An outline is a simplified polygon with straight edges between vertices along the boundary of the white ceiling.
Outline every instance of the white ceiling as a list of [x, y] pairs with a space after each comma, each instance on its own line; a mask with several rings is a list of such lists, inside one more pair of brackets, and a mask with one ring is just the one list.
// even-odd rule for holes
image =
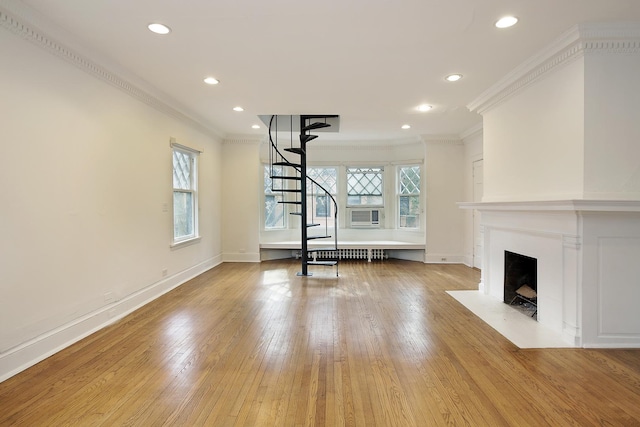
[[[250, 125], [261, 124], [258, 114], [340, 114], [340, 140], [411, 138], [417, 135], [459, 135], [482, 122], [480, 117], [465, 107], [506, 74], [576, 24], [590, 22], [640, 21], [640, 0], [324, 0], [320, 2], [297, 0], [25, 0], [21, 2], [43, 19], [60, 27], [105, 64], [115, 64], [164, 92], [178, 108], [226, 136], [264, 134], [266, 129], [253, 130]], [[521, 18], [514, 28], [498, 30], [492, 24], [506, 13]], [[162, 22], [172, 28], [172, 33], [162, 37], [146, 30], [150, 22]], [[453, 84], [443, 80], [450, 73], [462, 73], [465, 78]], [[430, 112], [420, 114], [414, 108], [423, 102], [435, 106]], [[212, 75], [222, 82], [214, 87], [203, 83], [203, 78]], [[231, 111], [237, 104], [245, 108], [244, 112]], [[403, 124], [411, 124], [411, 130], [400, 130]]]

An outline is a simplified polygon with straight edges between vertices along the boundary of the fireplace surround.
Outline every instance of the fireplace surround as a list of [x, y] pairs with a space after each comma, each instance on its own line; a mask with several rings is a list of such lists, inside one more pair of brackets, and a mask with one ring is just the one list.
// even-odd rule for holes
[[568, 344], [585, 347], [619, 347], [640, 348], [640, 315], [636, 309], [640, 297], [640, 201], [607, 201], [569, 200], [564, 201], [459, 203], [461, 208], [480, 210], [484, 246], [482, 276], [479, 287], [482, 292], [504, 302], [505, 251], [523, 254], [537, 259], [537, 280], [538, 322], [561, 334]]
[[640, 63], [640, 22], [578, 24], [514, 69], [467, 106], [483, 116], [481, 203], [465, 203], [462, 207], [479, 210], [481, 218], [483, 253], [481, 290], [492, 297], [503, 300], [504, 250], [537, 257], [538, 272], [537, 282], [538, 322], [561, 334], [569, 344], [587, 347], [640, 347], [640, 315], [637, 304], [640, 299], [640, 156], [640, 123], [637, 119], [637, 96], [640, 92], [640, 81], [635, 77]]

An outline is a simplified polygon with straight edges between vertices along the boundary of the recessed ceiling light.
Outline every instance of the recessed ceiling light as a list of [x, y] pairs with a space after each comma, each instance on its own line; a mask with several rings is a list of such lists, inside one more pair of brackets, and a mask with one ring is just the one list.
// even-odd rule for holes
[[401, 126], [401, 128], [407, 130], [405, 129], [410, 129], [411, 127], [410, 125], [406, 124], [405, 124]]
[[204, 82], [210, 85], [215, 85], [219, 83], [219, 82], [220, 81], [213, 77], [206, 77], [204, 80]]
[[251, 128], [256, 129], [260, 129], [260, 126], [256, 124], [255, 124], [251, 126], [253, 127]]
[[425, 112], [431, 110], [433, 107], [431, 105], [425, 104], [421, 104], [423, 105], [419, 105], [417, 108], [418, 111]]
[[152, 23], [148, 25], [148, 29], [153, 32], [157, 34], [163, 34], [161, 35], [167, 34], [171, 32], [171, 29], [167, 26], [163, 24], [157, 23]]
[[450, 82], [454, 82], [459, 80], [463, 77], [462, 74], [451, 74], [447, 76], [444, 79]]
[[517, 18], [513, 16], [507, 16], [500, 18], [494, 25], [498, 28], [506, 28], [510, 27], [514, 25], [518, 22], [518, 18]]
[[244, 108], [240, 106], [237, 106], [232, 109], [237, 112], [241, 112], [244, 111]]

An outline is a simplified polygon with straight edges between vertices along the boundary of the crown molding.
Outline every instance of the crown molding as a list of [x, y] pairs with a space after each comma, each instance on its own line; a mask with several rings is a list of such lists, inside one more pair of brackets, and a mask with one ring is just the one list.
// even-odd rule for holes
[[[155, 96], [100, 64], [47, 34], [31, 23], [26, 16], [32, 13], [22, 2], [9, 2], [0, 0], [0, 27], [5, 29], [27, 41], [71, 64], [90, 75], [120, 90], [130, 96], [210, 136], [221, 139], [225, 135], [218, 130], [193, 117], [194, 115], [182, 111]], [[38, 21], [38, 17], [34, 15], [34, 20]], [[46, 26], [51, 27], [50, 22]]]
[[460, 134], [459, 137], [462, 141], [472, 138], [478, 137], [483, 135], [483, 122], [481, 122], [469, 128]]
[[400, 139], [374, 140], [347, 140], [325, 139], [319, 138], [310, 143], [307, 147], [311, 150], [362, 150], [366, 151], [377, 150], [392, 150], [403, 147], [422, 144], [421, 138], [417, 137], [408, 137]]
[[252, 145], [258, 145], [268, 141], [268, 137], [263, 135], [233, 135], [228, 137], [223, 140], [223, 145], [237, 145], [241, 144]]
[[640, 54], [640, 23], [626, 22], [622, 23], [579, 24], [573, 27], [541, 51], [510, 72], [506, 76], [484, 92], [476, 99], [467, 105], [468, 110], [483, 114], [506, 100], [524, 88], [530, 85], [549, 73], [572, 61], [583, 57], [588, 54]]
[[432, 145], [462, 145], [463, 143], [462, 139], [456, 135], [422, 135], [422, 140], [427, 146]]

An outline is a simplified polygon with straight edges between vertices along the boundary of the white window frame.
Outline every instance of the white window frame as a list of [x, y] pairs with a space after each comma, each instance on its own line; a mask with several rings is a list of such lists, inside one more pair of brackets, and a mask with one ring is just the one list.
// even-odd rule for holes
[[[334, 219], [334, 207], [332, 202], [327, 198], [323, 199], [327, 203], [326, 207], [327, 211], [325, 216], [317, 216], [317, 198], [326, 197], [321, 194], [316, 194], [316, 199], [312, 203], [308, 205], [310, 209], [313, 205], [313, 210], [309, 209], [308, 213], [312, 216], [309, 219], [312, 224], [317, 219], [323, 221], [326, 219]], [[311, 170], [323, 170], [330, 169], [335, 171], [335, 185], [333, 189], [335, 191], [328, 193], [337, 201], [340, 181], [339, 175], [340, 175], [339, 167], [330, 165], [326, 166], [322, 165], [309, 165], [307, 168], [307, 176], [311, 176], [313, 178], [309, 172]], [[309, 183], [307, 183], [307, 194], [310, 194], [309, 187]]]
[[[282, 217], [282, 225], [274, 227], [268, 227], [266, 223], [267, 219], [266, 204], [268, 196], [274, 196], [275, 200], [279, 195], [284, 200], [287, 198], [283, 195], [287, 193], [279, 193], [278, 190], [274, 190], [270, 193], [268, 193], [265, 180], [268, 171], [270, 176], [271, 165], [267, 164], [263, 164], [262, 170], [263, 180], [262, 184], [263, 190], [262, 228], [266, 231], [270, 231], [283, 230], [288, 228], [288, 210], [286, 204], [281, 204], [283, 214]], [[288, 188], [287, 180], [279, 180], [282, 187], [284, 189]], [[285, 166], [273, 166], [275, 168], [282, 168], [283, 176], [286, 172]], [[273, 177], [269, 179], [273, 181]]]
[[[189, 147], [178, 143], [172, 137], [170, 145], [172, 149], [171, 155], [172, 161], [172, 231], [172, 242], [171, 247], [177, 247], [192, 243], [200, 240], [199, 230], [198, 199], [198, 159], [202, 150]], [[191, 194], [193, 230], [191, 234], [180, 236], [176, 236], [175, 230], [176, 216], [174, 200], [174, 196], [176, 192]], [[188, 156], [190, 160], [190, 188], [187, 189], [175, 188], [173, 176], [175, 172], [175, 168], [173, 164], [173, 160], [175, 151]]]
[[[423, 214], [422, 201], [422, 196], [421, 196], [423, 184], [423, 176], [424, 176], [421, 164], [406, 164], [397, 166], [396, 180], [397, 180], [396, 190], [397, 216], [397, 225], [398, 229], [407, 230], [420, 230], [422, 221], [421, 215]], [[402, 226], [401, 219], [402, 221], [401, 210], [402, 205], [401, 200], [402, 198], [417, 197], [418, 197], [419, 206], [418, 207], [418, 216], [415, 227]], [[418, 186], [418, 192], [401, 194], [402, 185], [401, 174], [403, 169], [408, 168], [415, 168], [416, 166], [419, 170], [420, 176], [420, 182]]]
[[[347, 201], [346, 206], [348, 208], [384, 208], [385, 204], [385, 170], [384, 166], [374, 165], [376, 166], [347, 166], [345, 171], [346, 173], [345, 186], [342, 188], [345, 188], [346, 200]], [[381, 194], [377, 197], [381, 197], [381, 203], [377, 204], [355, 204], [349, 203], [349, 181], [350, 169], [380, 169], [379, 174], [382, 178], [381, 189]]]

